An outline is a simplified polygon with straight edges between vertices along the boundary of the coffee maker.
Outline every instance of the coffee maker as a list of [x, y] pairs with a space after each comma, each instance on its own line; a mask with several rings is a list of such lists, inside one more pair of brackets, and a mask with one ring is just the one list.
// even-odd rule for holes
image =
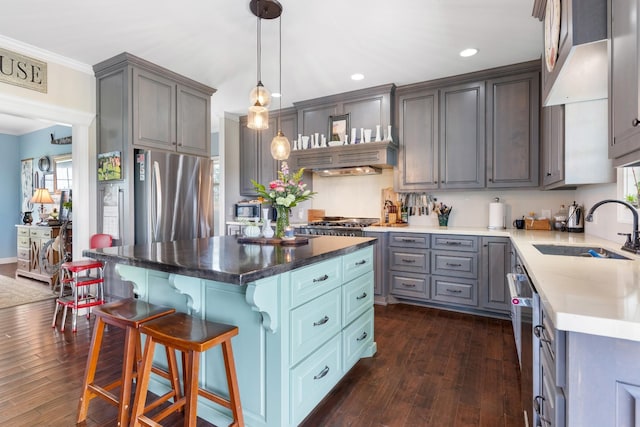
[[568, 232], [573, 232], [580, 233], [584, 232], [584, 207], [577, 205], [575, 201], [569, 207], [566, 226]]

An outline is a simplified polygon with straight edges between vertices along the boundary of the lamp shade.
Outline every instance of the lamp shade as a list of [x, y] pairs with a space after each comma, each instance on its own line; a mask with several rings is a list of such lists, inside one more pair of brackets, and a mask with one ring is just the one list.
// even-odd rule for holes
[[247, 120], [247, 127], [253, 129], [257, 130], [261, 130], [268, 129], [269, 125], [269, 118], [268, 109], [256, 103], [256, 104], [250, 107]]
[[289, 156], [291, 149], [289, 141], [280, 129], [277, 134], [273, 139], [270, 146], [271, 156], [276, 160], [286, 160]]
[[46, 188], [37, 188], [31, 200], [32, 203], [49, 204], [53, 204], [54, 202], [49, 192]]
[[257, 85], [253, 89], [250, 94], [250, 101], [251, 105], [258, 103], [264, 107], [268, 107], [271, 101], [271, 94], [269, 90], [265, 87], [260, 80]]

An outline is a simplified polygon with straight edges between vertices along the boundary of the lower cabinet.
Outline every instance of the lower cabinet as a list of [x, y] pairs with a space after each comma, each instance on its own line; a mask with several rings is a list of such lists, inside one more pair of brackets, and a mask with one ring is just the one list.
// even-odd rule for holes
[[53, 265], [59, 263], [59, 256], [57, 251], [54, 251], [51, 245], [46, 245], [50, 240], [54, 239], [59, 235], [60, 227], [36, 226], [21, 226], [17, 226], [17, 247], [18, 259], [17, 263], [16, 276], [22, 276], [49, 283], [52, 287], [57, 279], [56, 273], [51, 270], [46, 264]]
[[388, 277], [389, 283], [389, 291], [392, 296], [403, 298], [409, 298], [421, 301], [428, 301], [430, 297], [429, 285], [430, 281], [430, 253], [429, 249], [430, 243], [428, 234], [395, 233], [391, 232], [389, 236], [389, 244], [387, 253], [389, 273]]
[[481, 237], [481, 251], [480, 255], [481, 263], [481, 305], [483, 309], [503, 314], [509, 313], [511, 309], [510, 297], [506, 275], [510, 272], [511, 258], [511, 247], [509, 238], [495, 237]]

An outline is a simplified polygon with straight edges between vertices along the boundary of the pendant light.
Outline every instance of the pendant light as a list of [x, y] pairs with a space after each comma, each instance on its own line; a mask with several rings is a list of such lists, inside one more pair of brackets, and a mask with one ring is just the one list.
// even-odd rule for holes
[[261, 130], [268, 129], [269, 123], [268, 109], [267, 108], [271, 100], [271, 93], [266, 89], [261, 81], [261, 19], [273, 19], [281, 15], [282, 8], [280, 3], [275, 0], [250, 0], [250, 10], [257, 18], [257, 83], [255, 88], [250, 92], [250, 103], [247, 126], [252, 129]]
[[289, 141], [281, 130], [281, 120], [282, 98], [282, 24], [281, 26], [282, 17], [280, 17], [279, 24], [279, 89], [280, 95], [279, 99], [278, 122], [278, 131], [271, 143], [270, 149], [272, 157], [276, 160], [286, 160], [289, 156], [291, 149]]

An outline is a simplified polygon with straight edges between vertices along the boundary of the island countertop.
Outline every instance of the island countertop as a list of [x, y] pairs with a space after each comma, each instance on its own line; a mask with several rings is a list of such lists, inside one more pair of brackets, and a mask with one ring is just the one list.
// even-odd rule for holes
[[239, 243], [234, 235], [198, 239], [84, 250], [82, 255], [102, 261], [134, 266], [171, 273], [240, 285], [282, 273], [323, 260], [350, 253], [374, 244], [377, 239], [366, 237], [317, 236], [310, 237], [308, 244], [294, 246], [266, 245]]

